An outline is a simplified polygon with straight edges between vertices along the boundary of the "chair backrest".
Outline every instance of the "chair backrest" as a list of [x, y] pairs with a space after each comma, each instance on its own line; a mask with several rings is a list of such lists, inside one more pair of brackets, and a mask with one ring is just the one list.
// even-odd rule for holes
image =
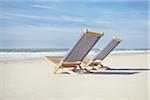
[[92, 48], [93, 48], [96, 43], [100, 38], [101, 37], [102, 37], [104, 33], [102, 32], [97, 33], [95, 32], [90, 32], [87, 30], [85, 30], [84, 33], [80, 38], [75, 44], [73, 47], [73, 48], [70, 49], [66, 56], [64, 56], [63, 61], [66, 62], [72, 62], [79, 61], [83, 61], [83, 60], [87, 55]]
[[114, 37], [110, 43], [97, 55], [95, 57], [93, 60], [102, 60], [115, 48], [122, 40], [118, 37]]

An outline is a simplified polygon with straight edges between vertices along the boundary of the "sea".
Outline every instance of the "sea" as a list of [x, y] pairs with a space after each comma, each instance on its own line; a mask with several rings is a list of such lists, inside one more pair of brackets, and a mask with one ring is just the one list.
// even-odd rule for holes
[[[48, 48], [44, 49], [37, 49], [33, 48], [35, 49], [0, 49], [0, 61], [16, 60], [32, 59], [43, 58], [46, 56], [63, 56], [67, 53], [69, 49], [65, 48], [61, 49], [63, 48], [59, 49], [61, 48], [57, 49], [51, 48], [46, 49]], [[149, 52], [150, 54], [150, 49], [114, 49], [111, 53], [134, 53], [132, 52], [137, 53], [139, 53], [144, 52], [142, 53]], [[93, 51], [92, 49], [88, 55], [90, 56], [93, 56], [97, 54], [102, 50], [100, 49], [93, 49]]]

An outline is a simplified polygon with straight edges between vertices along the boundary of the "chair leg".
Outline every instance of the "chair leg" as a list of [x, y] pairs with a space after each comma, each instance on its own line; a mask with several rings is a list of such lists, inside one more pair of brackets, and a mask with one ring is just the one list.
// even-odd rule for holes
[[82, 71], [83, 69], [81, 65], [80, 64], [79, 67]]
[[54, 71], [54, 74], [56, 74], [60, 67], [56, 67]]
[[112, 69], [107, 66], [105, 66], [101, 64], [100, 65], [99, 63], [98, 68], [101, 69], [109, 70]]
[[75, 67], [71, 70], [74, 72], [78, 71], [77, 70], [77, 67]]
[[62, 69], [69, 74], [72, 75], [77, 75], [77, 73], [75, 73], [75, 72], [70, 70], [66, 68]]
[[62, 63], [61, 61], [56, 67], [54, 71], [54, 74], [56, 74], [59, 69], [60, 67], [61, 69]]
[[93, 70], [99, 70], [101, 67], [100, 68], [98, 64], [97, 66], [93, 66], [92, 69]]
[[79, 68], [82, 70], [86, 71], [87, 72], [92, 72], [88, 69], [86, 69], [88, 68], [84, 66], [87, 66], [82, 64], [78, 66], [80, 67]]

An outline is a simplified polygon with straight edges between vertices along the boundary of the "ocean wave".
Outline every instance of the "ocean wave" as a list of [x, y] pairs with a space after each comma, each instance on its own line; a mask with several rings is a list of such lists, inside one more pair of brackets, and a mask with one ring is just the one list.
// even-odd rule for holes
[[[17, 60], [21, 59], [19, 60], [26, 59], [31, 59], [42, 58], [46, 56], [63, 56], [68, 52], [66, 51], [59, 52], [61, 51], [57, 52], [0, 52], [0, 61], [9, 60]], [[131, 50], [133, 51], [129, 50], [131, 51], [112, 51], [111, 55], [112, 54], [118, 54], [123, 53], [121, 54], [126, 53], [144, 53], [149, 52], [150, 54], [150, 50]], [[98, 51], [92, 51], [87, 55], [89, 56], [93, 56], [97, 54], [98, 53], [100, 52]]]

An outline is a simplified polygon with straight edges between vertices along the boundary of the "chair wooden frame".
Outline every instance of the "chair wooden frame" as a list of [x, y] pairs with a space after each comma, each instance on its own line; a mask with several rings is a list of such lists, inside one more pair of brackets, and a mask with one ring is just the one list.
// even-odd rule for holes
[[[113, 37], [112, 41], [101, 51], [98, 55], [95, 55], [97, 56], [93, 59], [89, 59], [91, 60], [86, 63], [86, 67], [90, 67], [95, 70], [102, 69], [109, 69], [107, 70], [112, 69], [108, 67], [103, 65], [102, 62], [105, 58], [106, 56], [107, 58], [107, 56], [119, 43], [123, 40], [121, 38], [117, 37]], [[108, 48], [109, 48], [110, 45], [109, 44], [110, 44], [114, 41], [115, 41], [118, 43], [112, 47], [108, 53], [107, 53], [103, 59], [99, 59], [98, 57], [102, 52]], [[89, 69], [88, 68], [88, 70], [89, 70]]]
[[[76, 47], [77, 49], [77, 45], [80, 44], [80, 40], [77, 42], [73, 48], [74, 49], [71, 49], [67, 55], [67, 56], [64, 57], [64, 59], [62, 59], [56, 67], [54, 73], [56, 74], [59, 69], [62, 68], [60, 69], [65, 69], [66, 72], [70, 74], [76, 74], [74, 70], [75, 69], [80, 68], [82, 70], [84, 66], [82, 66], [82, 62], [83, 60], [89, 52], [94, 46], [97, 42], [104, 34], [103, 32], [91, 32], [86, 29], [87, 30], [85, 30], [83, 35], [85, 35], [91, 37], [96, 37], [97, 38], [91, 46], [92, 47], [88, 48], [87, 52], [85, 54], [82, 58], [82, 59], [77, 60], [79, 61], [65, 61], [65, 60], [72, 52]], [[84, 43], [88, 43], [88, 40], [86, 40], [87, 42], [84, 41]], [[67, 69], [69, 68], [72, 68], [72, 70]], [[76, 55], [74, 56], [78, 56], [80, 55]], [[81, 46], [84, 47], [84, 46], [85, 45]]]

